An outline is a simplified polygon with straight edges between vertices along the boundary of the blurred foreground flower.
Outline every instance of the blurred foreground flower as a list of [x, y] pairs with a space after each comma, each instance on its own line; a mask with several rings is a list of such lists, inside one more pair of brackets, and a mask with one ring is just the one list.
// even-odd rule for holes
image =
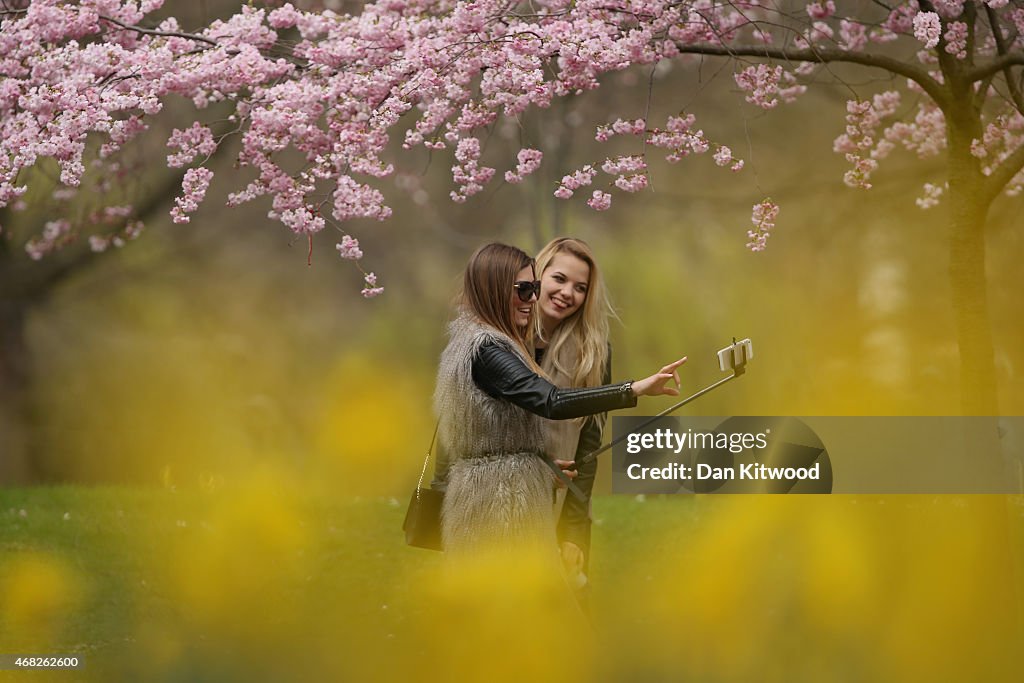
[[520, 546], [515, 548], [489, 548], [471, 556], [450, 558], [425, 576], [422, 601], [426, 606], [417, 625], [421, 646], [429, 656], [420, 665], [434, 671], [443, 671], [445, 680], [501, 682], [591, 680], [591, 626], [577, 604], [564, 577], [558, 555], [549, 547], [533, 549]]
[[0, 632], [3, 638], [1, 650], [12, 651], [12, 647], [41, 647], [55, 638], [63, 625], [82, 602], [84, 591], [81, 579], [66, 562], [55, 556], [29, 551], [4, 556], [0, 569], [0, 621], [5, 627]]

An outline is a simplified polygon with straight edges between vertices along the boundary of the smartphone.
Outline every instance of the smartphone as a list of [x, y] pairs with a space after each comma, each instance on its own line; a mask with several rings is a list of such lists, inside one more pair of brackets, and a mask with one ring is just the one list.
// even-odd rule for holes
[[753, 358], [752, 341], [748, 338], [729, 345], [717, 353], [721, 372], [732, 370], [738, 374], [744, 371], [745, 364]]

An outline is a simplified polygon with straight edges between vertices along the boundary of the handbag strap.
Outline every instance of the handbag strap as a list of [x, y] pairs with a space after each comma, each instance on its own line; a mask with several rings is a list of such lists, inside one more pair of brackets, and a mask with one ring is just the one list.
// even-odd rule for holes
[[419, 501], [420, 493], [428, 462], [435, 443], [440, 421], [440, 418], [435, 426], [435, 430], [432, 437], [430, 446], [428, 449], [417, 485], [416, 490], [416, 497]]

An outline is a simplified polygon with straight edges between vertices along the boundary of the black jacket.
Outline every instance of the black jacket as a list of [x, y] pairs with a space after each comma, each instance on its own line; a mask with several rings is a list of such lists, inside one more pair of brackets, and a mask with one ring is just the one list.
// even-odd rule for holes
[[558, 420], [589, 416], [617, 409], [636, 407], [637, 401], [631, 390], [631, 382], [603, 385], [599, 387], [580, 389], [568, 389], [560, 388], [533, 372], [518, 355], [494, 343], [483, 345], [473, 362], [472, 373], [474, 382], [491, 397], [507, 400], [524, 409], [545, 418]]
[[[638, 401], [631, 391], [631, 382], [581, 389], [568, 389], [560, 388], [533, 372], [517, 354], [495, 343], [487, 343], [482, 346], [472, 362], [472, 377], [478, 387], [492, 397], [509, 401], [526, 410], [547, 419], [568, 419], [598, 414], [612, 410], [635, 407]], [[448, 459], [438, 451], [432, 488], [444, 488], [447, 481]]]

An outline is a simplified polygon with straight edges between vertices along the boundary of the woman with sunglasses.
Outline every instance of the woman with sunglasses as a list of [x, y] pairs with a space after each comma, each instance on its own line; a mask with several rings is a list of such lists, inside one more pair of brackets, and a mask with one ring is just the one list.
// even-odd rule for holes
[[450, 463], [447, 473], [447, 491], [442, 510], [442, 537], [445, 550], [458, 553], [490, 545], [501, 547], [523, 542], [556, 545], [551, 513], [552, 495], [552, 471], [546, 461], [542, 418], [564, 420], [635, 406], [638, 396], [678, 395], [678, 390], [665, 384], [671, 379], [679, 386], [678, 368], [686, 358], [667, 365], [643, 380], [579, 389], [561, 389], [544, 378], [527, 345], [531, 314], [540, 289], [532, 259], [521, 249], [493, 242], [477, 250], [466, 267], [458, 316], [449, 326], [449, 342], [441, 357], [433, 405], [439, 417], [438, 440]]

